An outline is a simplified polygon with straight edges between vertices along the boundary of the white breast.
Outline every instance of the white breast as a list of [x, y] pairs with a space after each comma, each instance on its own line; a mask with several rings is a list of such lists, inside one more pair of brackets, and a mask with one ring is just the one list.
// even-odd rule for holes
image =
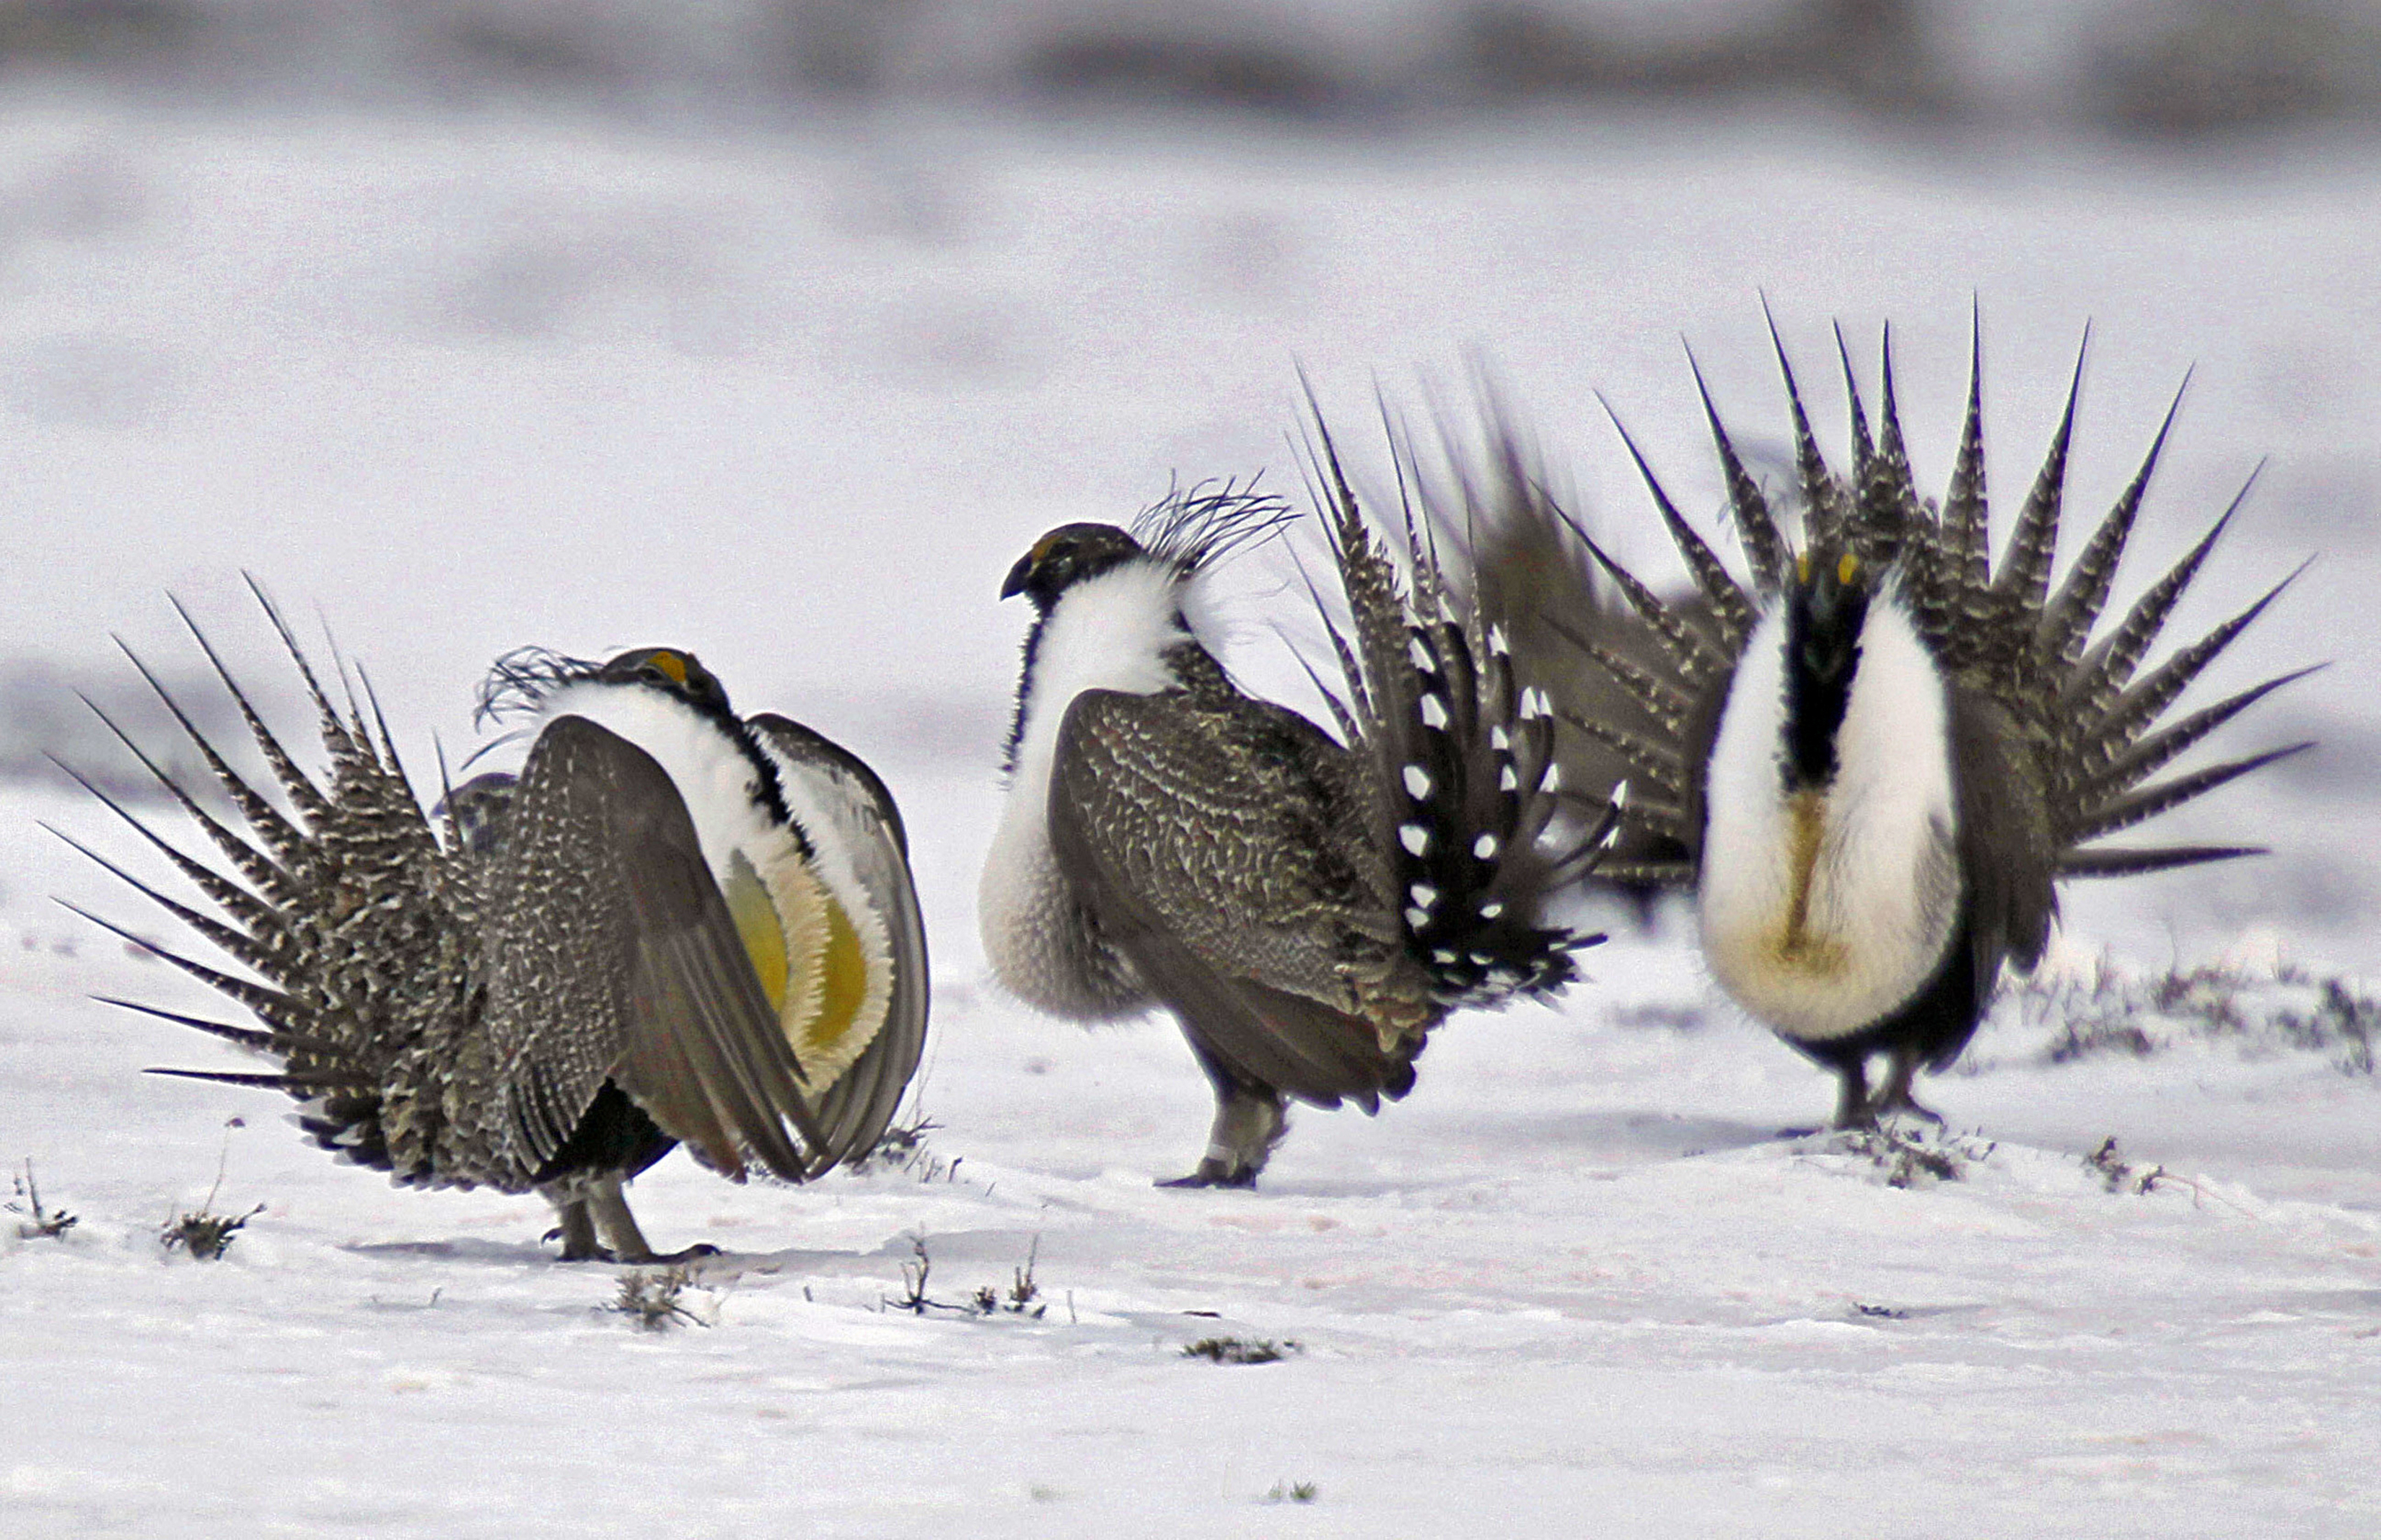
[[1707, 772], [1705, 831], [1697, 890], [1703, 952], [1720, 983], [1745, 1009], [1789, 1037], [1812, 1042], [1844, 1037], [1872, 1025], [1911, 1000], [1935, 973], [1956, 922], [1959, 895], [1947, 687], [1898, 598], [1889, 588], [1868, 607], [1851, 693], [1837, 741], [1838, 774], [1826, 790], [1787, 797], [1781, 768], [1786, 758], [1785, 624], [1775, 612], [1756, 627], [1731, 684]]
[[1092, 943], [1051, 849], [1047, 822], [1049, 790], [1060, 728], [1068, 706], [1084, 690], [1105, 689], [1149, 695], [1177, 685], [1163, 654], [1195, 637], [1184, 617], [1185, 580], [1169, 564], [1136, 560], [1066, 590], [1047, 617], [1022, 687], [1023, 717], [1008, 796], [980, 880], [978, 915], [984, 952], [1001, 983], [1031, 1004], [1057, 1014], [1099, 1018], [1142, 1008], [1142, 1000], [1118, 997], [1116, 988], [1090, 972]]

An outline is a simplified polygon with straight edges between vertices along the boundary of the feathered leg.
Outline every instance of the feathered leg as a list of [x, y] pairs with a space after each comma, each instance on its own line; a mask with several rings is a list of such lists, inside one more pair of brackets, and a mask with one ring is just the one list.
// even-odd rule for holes
[[[680, 1259], [677, 1256], [665, 1258], [655, 1254], [637, 1224], [625, 1200], [621, 1180], [617, 1174], [608, 1173], [591, 1183], [586, 1202], [594, 1224], [607, 1243], [613, 1261], [640, 1264]], [[702, 1246], [681, 1255], [697, 1255], [715, 1249]]]
[[558, 1227], [549, 1237], [558, 1236], [562, 1243], [561, 1261], [568, 1262], [610, 1260], [609, 1256], [600, 1241], [588, 1201], [584, 1197], [564, 1198], [555, 1190], [548, 1190], [545, 1194], [557, 1207]]
[[1156, 1184], [1166, 1187], [1253, 1187], [1273, 1149], [1287, 1132], [1287, 1109], [1278, 1091], [1235, 1076], [1193, 1038], [1192, 1049], [1215, 1087], [1217, 1107], [1205, 1154], [1192, 1173]]
[[[599, 1261], [635, 1265], [680, 1262], [718, 1254], [719, 1247], [701, 1243], [672, 1254], [656, 1253], [643, 1235], [626, 1202], [622, 1177], [614, 1172], [568, 1189], [557, 1185], [541, 1190], [556, 1206], [560, 1223], [554, 1233], [562, 1240], [562, 1262]], [[567, 1191], [577, 1191], [578, 1196], [565, 1196]]]

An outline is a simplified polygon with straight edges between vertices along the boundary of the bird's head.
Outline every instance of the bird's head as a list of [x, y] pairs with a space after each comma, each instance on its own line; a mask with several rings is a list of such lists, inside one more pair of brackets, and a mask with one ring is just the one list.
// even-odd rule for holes
[[1022, 594], [1030, 599], [1038, 612], [1046, 614], [1068, 588], [1147, 554], [1143, 546], [1125, 530], [1115, 526], [1094, 523], [1077, 523], [1059, 527], [1044, 534], [1010, 569], [1000, 590], [1003, 600]]
[[656, 688], [716, 719], [734, 720], [723, 685], [690, 653], [679, 649], [646, 648], [621, 652], [603, 663], [531, 646], [500, 656], [481, 686], [477, 720], [483, 721], [537, 715], [556, 691], [573, 685], [598, 684]]
[[1872, 567], [1851, 552], [1804, 552], [1797, 557], [1795, 576], [1787, 591], [1789, 645], [1794, 652], [1794, 666], [1819, 681], [1848, 684], [1859, 658], [1858, 641], [1872, 593]]
[[606, 683], [641, 684], [658, 686], [713, 714], [730, 715], [728, 697], [719, 680], [689, 651], [667, 648], [641, 648], [617, 654], [595, 671], [591, 677]]
[[1784, 595], [1788, 751], [1787, 778], [1790, 788], [1824, 787], [1836, 774], [1836, 734], [1843, 721], [1861, 659], [1861, 642], [1876, 581], [1874, 567], [1852, 552], [1822, 547], [1801, 553]]

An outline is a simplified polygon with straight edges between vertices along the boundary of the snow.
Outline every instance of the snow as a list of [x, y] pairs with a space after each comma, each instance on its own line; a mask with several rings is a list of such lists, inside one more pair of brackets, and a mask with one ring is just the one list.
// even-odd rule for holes
[[[0, 1509], [8, 1534], [1403, 1534], [1569, 1530], [1636, 1535], [2373, 1534], [2381, 1365], [2381, 1168], [2375, 1079], [2269, 1025], [2370, 958], [2381, 819], [2372, 796], [2375, 448], [2375, 164], [2356, 142], [2302, 138], [2195, 161], [2030, 139], [1911, 150], [1818, 118], [1501, 120], [1380, 139], [1148, 119], [1041, 123], [913, 113], [724, 134], [551, 117], [214, 114], [21, 94], [0, 122], [0, 467], [13, 496], [0, 654], [117, 682], [108, 634], [189, 672], [164, 591], [186, 598], [247, 679], [282, 675], [236, 576], [248, 569], [367, 669], [416, 770], [469, 750], [470, 686], [507, 648], [690, 647], [749, 709], [789, 710], [873, 760], [904, 803], [938, 970], [920, 1161], [797, 1189], [729, 1186], [673, 1156], [631, 1193], [655, 1243], [727, 1247], [681, 1300], [703, 1323], [648, 1333], [611, 1311], [617, 1270], [554, 1265], [536, 1199], [397, 1191], [301, 1144], [272, 1096], [138, 1074], [228, 1061], [197, 1035], [93, 1003], [97, 993], [207, 1010], [205, 992], [49, 903], [58, 894], [164, 936], [167, 927], [37, 824], [140, 858], [106, 813], [55, 781], [0, 784], [0, 1154], [81, 1221], [62, 1238], [0, 1238]], [[1434, 1040], [1414, 1095], [1376, 1118], [1302, 1111], [1257, 1194], [1156, 1191], [1196, 1158], [1209, 1097], [1170, 1025], [1081, 1033], [1000, 998], [983, 969], [971, 911], [1024, 615], [993, 598], [1007, 564], [1050, 525], [1125, 516], [1182, 478], [1257, 471], [1292, 492], [1299, 369], [1353, 437], [1380, 389], [1403, 410], [1461, 409], [1471, 357], [1529, 413], [1560, 474], [1630, 558], [1667, 572], [1659, 534], [1590, 396], [1603, 388], [1691, 514], [1720, 504], [1677, 342], [1692, 341], [1726, 415], [1777, 465], [1782, 424], [1755, 292], [1765, 291], [1815, 396], [1839, 317], [1862, 360], [1888, 316], [1922, 479], [1948, 469], [1972, 297], [1984, 310], [1993, 487], [2008, 500], [2028, 482], [2086, 320], [2094, 325], [2075, 466], [2077, 506], [2106, 507], [2187, 368], [2197, 370], [2120, 596], [2197, 536], [2263, 455], [2273, 457], [2181, 625], [2204, 627], [2323, 552], [2199, 698], [2316, 658], [2337, 662], [2221, 734], [2231, 753], [2312, 734], [2333, 746], [2207, 800], [2175, 834], [2272, 843], [2264, 862], [2071, 891], [2051, 990], [2008, 998], [1966, 1070], [1928, 1083], [1964, 1174], [1907, 1184], [1838, 1141], [1777, 1137], [1832, 1104], [1828, 1078], [1717, 1003], [1676, 916], [1602, 948], [1563, 1008], [1457, 1019]], [[2106, 948], [2122, 988], [2228, 962], [2249, 1032], [2216, 1036], [2154, 1011], [2155, 1053], [2050, 1054]], [[940, 1302], [1007, 1288], [1031, 1257], [1044, 1315], [892, 1310], [918, 1237]], [[1225, 569], [1256, 678], [1287, 570], [1263, 552]], [[220, 1213], [265, 1206], [214, 1264], [163, 1252], [158, 1227], [210, 1197]], [[1277, 1364], [1215, 1365], [1180, 1349], [1216, 1336], [1299, 1344]], [[2088, 1163], [2112, 1135], [2131, 1182]]]

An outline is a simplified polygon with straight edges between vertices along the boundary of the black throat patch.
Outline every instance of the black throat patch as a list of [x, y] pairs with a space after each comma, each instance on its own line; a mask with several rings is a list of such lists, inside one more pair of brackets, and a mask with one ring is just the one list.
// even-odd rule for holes
[[1869, 601], [1865, 587], [1832, 582], [1830, 574], [1806, 588], [1797, 588], [1789, 598], [1786, 624], [1785, 699], [1787, 752], [1782, 769], [1787, 793], [1822, 788], [1832, 782], [1838, 769], [1837, 742], [1861, 656], [1859, 638]]

